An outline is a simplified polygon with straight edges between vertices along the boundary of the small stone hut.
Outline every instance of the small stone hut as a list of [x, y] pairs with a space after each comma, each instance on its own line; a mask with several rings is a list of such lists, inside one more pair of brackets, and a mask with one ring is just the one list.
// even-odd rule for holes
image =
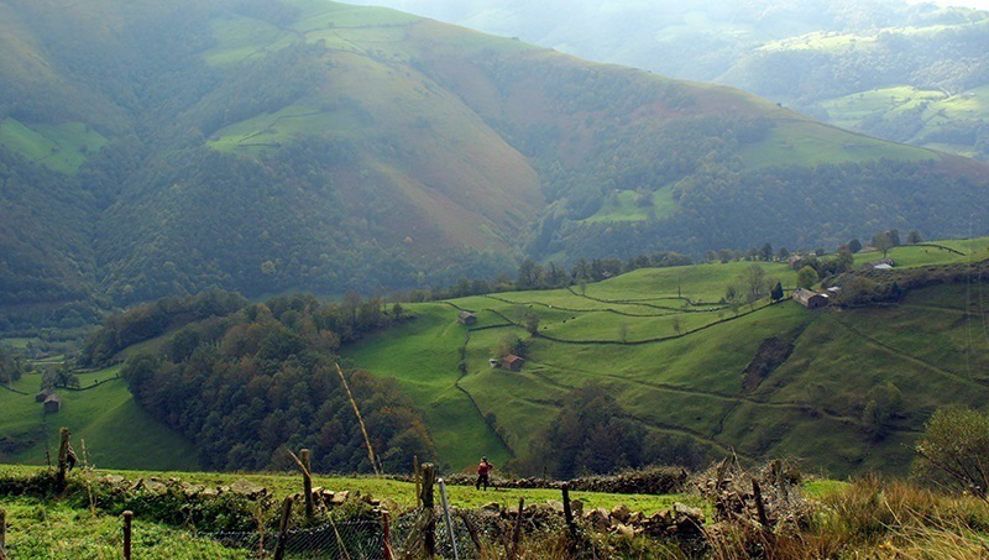
[[476, 315], [470, 312], [466, 311], [461, 311], [458, 316], [458, 322], [464, 325], [468, 326], [475, 325], [478, 320]]
[[62, 396], [56, 393], [52, 393], [45, 399], [43, 405], [45, 414], [50, 414], [57, 413], [61, 410], [62, 402]]
[[830, 297], [826, 294], [816, 292], [801, 288], [793, 292], [792, 299], [809, 309], [816, 309], [826, 307], [830, 302]]
[[503, 358], [502, 363], [502, 367], [511, 371], [517, 372], [521, 370], [525, 362], [523, 358], [513, 354], [509, 354]]

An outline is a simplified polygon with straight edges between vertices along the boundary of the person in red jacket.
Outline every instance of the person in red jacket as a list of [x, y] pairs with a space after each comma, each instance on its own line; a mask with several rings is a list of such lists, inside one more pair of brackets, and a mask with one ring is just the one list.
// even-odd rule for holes
[[475, 486], [479, 491], [483, 482], [483, 484], [486, 491], [489, 483], [489, 472], [493, 469], [493, 465], [489, 463], [486, 456], [483, 456], [477, 468], [478, 477]]

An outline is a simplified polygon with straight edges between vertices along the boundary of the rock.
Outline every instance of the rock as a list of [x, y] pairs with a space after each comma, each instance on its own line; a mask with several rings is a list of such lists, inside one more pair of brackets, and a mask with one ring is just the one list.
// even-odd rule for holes
[[554, 512], [559, 513], [564, 513], [564, 505], [562, 502], [555, 500], [548, 500], [546, 503], [548, 509]]
[[145, 484], [145, 488], [150, 491], [156, 493], [163, 493], [167, 491], [167, 486], [161, 482], [154, 479], [152, 479]]
[[205, 487], [202, 492], [203, 496], [213, 497], [217, 496], [219, 493], [218, 489], [211, 487]]
[[263, 496], [267, 493], [266, 488], [254, 484], [248, 481], [241, 479], [233, 483], [230, 487], [230, 491], [236, 494], [248, 497], [252, 499]]
[[642, 524], [645, 518], [644, 514], [640, 511], [635, 511], [637, 512], [632, 513], [628, 521], [629, 523], [636, 524]]
[[490, 502], [484, 505], [483, 505], [481, 509], [489, 511], [497, 512], [501, 512], [501, 504], [496, 502]]
[[125, 479], [122, 476], [109, 474], [104, 477], [104, 481], [112, 485], [119, 485], [123, 483]]
[[703, 523], [705, 520], [704, 512], [698, 508], [693, 508], [678, 502], [676, 502], [673, 507], [673, 512], [677, 514], [677, 516], [684, 516], [695, 520], [699, 523]]
[[584, 516], [585, 520], [597, 529], [603, 531], [610, 527], [610, 521], [609, 512], [603, 508], [597, 508], [587, 512]]
[[339, 491], [341, 492], [336, 492], [330, 500], [330, 504], [335, 505], [340, 505], [347, 501], [349, 497], [350, 493], [349, 491]]
[[624, 504], [619, 504], [612, 509], [610, 513], [610, 517], [622, 523], [626, 522], [629, 520], [631, 513], [628, 507]]
[[579, 517], [583, 515], [584, 507], [584, 503], [579, 500], [571, 500], [571, 508], [575, 516]]
[[621, 535], [630, 538], [635, 536], [635, 530], [630, 526], [623, 523], [618, 523], [615, 527], [616, 532]]

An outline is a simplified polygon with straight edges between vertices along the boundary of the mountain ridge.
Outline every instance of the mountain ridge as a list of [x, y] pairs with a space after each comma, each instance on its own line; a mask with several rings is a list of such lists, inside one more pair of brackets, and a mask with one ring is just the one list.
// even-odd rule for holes
[[[332, 296], [354, 289], [367, 293], [453, 283], [459, 277], [491, 277], [514, 270], [519, 258], [574, 260], [580, 257], [619, 256], [671, 249], [697, 254], [724, 247], [745, 248], [772, 239], [805, 247], [834, 244], [881, 227], [917, 228], [932, 236], [962, 235], [954, 215], [989, 207], [982, 185], [989, 183], [989, 167], [822, 126], [786, 108], [731, 88], [675, 80], [613, 65], [592, 63], [553, 51], [386, 9], [361, 8], [319, 0], [182, 2], [165, 7], [144, 2], [116, 11], [118, 0], [104, 0], [54, 14], [55, 5], [6, 0], [0, 8], [11, 15], [1, 40], [17, 47], [0, 55], [0, 87], [12, 93], [0, 109], [0, 123], [47, 138], [31, 141], [61, 161], [32, 164], [23, 137], [0, 132], [0, 148], [6, 153], [0, 214], [11, 226], [0, 239], [5, 255], [24, 255], [0, 283], [21, 286], [37, 282], [76, 287], [61, 294], [23, 293], [35, 302], [71, 301], [79, 309], [8, 319], [16, 327], [37, 320], [69, 326], [89, 321], [99, 309], [220, 286], [253, 297], [301, 288]], [[855, 211], [835, 210], [820, 224], [814, 204], [780, 197], [776, 211], [743, 215], [728, 209], [797, 189], [809, 201], [822, 163], [832, 192]], [[610, 209], [632, 196], [641, 212], [624, 221], [613, 221]], [[41, 84], [19, 80], [32, 61], [53, 70]], [[27, 241], [13, 231], [39, 231], [57, 232]], [[16, 200], [10, 187], [17, 184], [34, 198]], [[891, 181], [910, 188], [909, 196], [898, 194]]]

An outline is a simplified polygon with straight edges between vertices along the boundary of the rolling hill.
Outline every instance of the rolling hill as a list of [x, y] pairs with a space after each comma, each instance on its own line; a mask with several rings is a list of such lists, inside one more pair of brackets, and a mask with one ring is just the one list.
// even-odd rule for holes
[[[337, 350], [345, 367], [368, 371], [350, 378], [385, 465], [406, 465], [408, 457], [395, 455], [411, 446], [406, 421], [421, 427], [440, 464], [457, 471], [487, 454], [501, 469], [562, 475], [541, 460], [567, 452], [551, 433], [561, 427], [568, 411], [600, 415], [602, 402], [588, 408], [586, 397], [606, 397], [607, 421], [636, 436], [634, 455], [610, 448], [622, 434], [608, 431], [595, 452], [612, 461], [600, 469], [652, 462], [704, 466], [732, 451], [744, 459], [799, 456], [808, 467], [836, 475], [875, 471], [904, 473], [912, 457], [911, 445], [934, 410], [949, 403], [984, 407], [989, 389], [989, 339], [985, 338], [987, 238], [932, 243], [891, 249], [889, 256], [898, 263], [896, 271], [867, 273], [864, 278], [891, 273], [908, 291], [901, 301], [812, 312], [789, 300], [772, 303], [766, 298], [724, 302], [728, 286], [745, 291], [753, 266], [762, 268], [759, 281], [793, 288], [797, 274], [783, 263], [713, 263], [668, 268], [643, 268], [599, 282], [573, 285], [565, 290], [512, 291], [403, 306], [402, 312], [385, 312], [392, 319], [348, 342]], [[212, 469], [253, 468], [288, 464], [279, 444], [311, 448], [325, 468], [367, 469], [356, 423], [338, 387], [327, 398], [307, 406], [306, 382], [314, 392], [336, 385], [334, 374], [328, 374], [349, 311], [310, 298], [281, 297], [221, 317], [191, 318], [186, 311], [173, 311], [192, 323], [156, 334], [143, 321], [154, 306], [142, 306], [117, 319], [118, 327], [153, 337], [119, 350], [124, 369], [139, 372], [146, 363], [157, 363], [155, 374], [134, 374], [128, 379], [140, 398], [132, 399], [124, 380], [114, 378], [120, 366], [81, 375], [84, 391], [65, 392], [65, 408], [55, 416], [42, 414], [33, 397], [41, 378], [30, 374], [0, 393], [0, 405], [10, 412], [0, 424], [2, 460], [39, 464], [59, 425], [85, 439], [91, 462], [117, 468], [192, 468], [196, 456]], [[506, 337], [519, 339], [526, 362], [519, 373], [490, 367], [489, 359], [501, 357]], [[457, 321], [462, 309], [475, 312], [479, 322], [467, 327]], [[878, 251], [856, 254], [856, 265], [882, 257]], [[862, 276], [841, 280], [850, 289]]]
[[550, 0], [540, 3], [470, 0], [454, 4], [432, 0], [356, 0], [362, 4], [382, 4], [501, 35], [512, 36], [594, 60], [628, 65], [683, 79], [716, 82], [755, 92], [826, 122], [890, 140], [938, 149], [984, 160], [989, 158], [985, 108], [987, 20], [989, 11], [948, 5], [962, 2], [906, 2], [898, 0], [863, 2], [791, 0], [760, 0], [731, 4], [710, 0], [683, 3], [670, 0], [617, 4], [600, 0], [573, 2]]
[[968, 216], [986, 214], [989, 166], [930, 150], [883, 142], [822, 124], [736, 89], [673, 80], [632, 69], [593, 63], [515, 40], [498, 38], [395, 11], [316, 0], [177, 2], [102, 0], [66, 6], [50, 1], [3, 0], [0, 62], [0, 300], [3, 328], [14, 330], [45, 324], [71, 327], [93, 321], [100, 309], [220, 286], [254, 298], [299, 289], [333, 296], [353, 289], [365, 293], [453, 283], [458, 277], [490, 277], [514, 269], [519, 258], [573, 260], [582, 257], [626, 257], [663, 249], [698, 255], [712, 248], [747, 248], [771, 240], [793, 247], [831, 246], [881, 227], [922, 230], [927, 237], [969, 235]]
[[[733, 451], [741, 457], [794, 456], [838, 476], [867, 471], [905, 472], [912, 455], [910, 445], [933, 410], [948, 403], [982, 407], [989, 391], [989, 340], [985, 336], [985, 272], [975, 274], [969, 283], [937, 285], [911, 291], [898, 305], [852, 308], [841, 311], [810, 311], [791, 301], [734, 308], [718, 302], [750, 262], [639, 270], [580, 289], [501, 293], [414, 306], [415, 322], [374, 336], [343, 352], [351, 364], [394, 379], [421, 406], [441, 456], [459, 466], [484, 453], [503, 463], [515, 456], [524, 460], [547, 452], [540, 434], [560, 416], [570, 393], [590, 382], [616, 398], [624, 417], [656, 438], [668, 451], [657, 451], [657, 459], [678, 462], [711, 459]], [[906, 268], [935, 270], [931, 265], [987, 258], [986, 237], [973, 244], [947, 243], [958, 254], [937, 246], [899, 247], [889, 254]], [[488, 360], [508, 332], [529, 340], [527, 362], [520, 373], [489, 367]], [[878, 431], [869, 410], [871, 400], [897, 402]], [[763, 265], [767, 277], [779, 278], [787, 288], [795, 284], [795, 273], [782, 265]], [[457, 323], [457, 309], [475, 310], [479, 322], [468, 329]], [[539, 316], [538, 336], [530, 337], [523, 327], [532, 312]], [[858, 263], [879, 259], [880, 253], [862, 253]], [[775, 343], [787, 349], [780, 355], [768, 351]]]

